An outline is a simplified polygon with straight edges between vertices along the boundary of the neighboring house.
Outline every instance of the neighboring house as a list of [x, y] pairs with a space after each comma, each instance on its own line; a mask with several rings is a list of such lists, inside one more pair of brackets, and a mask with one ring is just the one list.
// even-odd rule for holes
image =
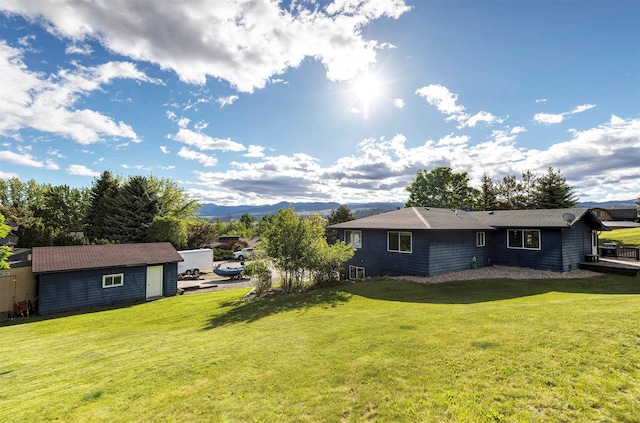
[[621, 207], [617, 208], [592, 208], [591, 210], [605, 225], [611, 229], [634, 228], [640, 227], [640, 218], [638, 209], [635, 207]]
[[588, 208], [572, 209], [499, 211], [481, 212], [418, 207], [412, 207], [333, 225], [327, 228], [338, 230], [340, 239], [356, 247], [355, 256], [347, 263], [349, 278], [410, 275], [427, 276], [496, 264], [557, 271], [575, 270], [587, 255], [597, 254], [598, 231], [608, 230]]
[[36, 275], [38, 294], [37, 310], [39, 314], [47, 314], [56, 312], [122, 303], [173, 295], [177, 294], [177, 263], [183, 260], [173, 246], [167, 242], [153, 243], [68, 246], [34, 247], [32, 251], [32, 271]]
[[31, 267], [31, 250], [13, 248], [12, 254], [9, 258], [10, 269], [4, 270], [0, 270], [0, 320], [13, 315], [14, 309], [14, 304], [24, 301], [35, 302], [36, 294], [36, 282]]

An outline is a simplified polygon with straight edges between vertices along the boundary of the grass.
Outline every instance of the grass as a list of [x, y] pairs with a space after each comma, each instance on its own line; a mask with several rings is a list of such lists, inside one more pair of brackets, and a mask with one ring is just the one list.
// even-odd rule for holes
[[489, 280], [427, 285], [399, 281], [377, 280], [248, 303], [238, 301], [247, 290], [220, 291], [174, 297], [128, 307], [81, 314], [5, 322], [0, 328], [0, 422], [79, 421], [299, 422], [422, 421], [491, 422], [640, 421], [640, 279], [609, 275], [590, 279], [521, 281]]
[[599, 239], [601, 243], [608, 242], [615, 242], [621, 246], [640, 247], [640, 228], [628, 228], [626, 229], [620, 229], [614, 230], [607, 232], [603, 232], [599, 235]]

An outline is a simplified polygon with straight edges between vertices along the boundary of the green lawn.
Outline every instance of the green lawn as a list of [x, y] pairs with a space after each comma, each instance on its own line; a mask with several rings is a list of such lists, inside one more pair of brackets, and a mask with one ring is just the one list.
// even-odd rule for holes
[[640, 247], [640, 228], [628, 228], [626, 229], [620, 229], [614, 230], [607, 232], [602, 232], [599, 236], [599, 240], [601, 243], [608, 242], [615, 242], [622, 246]]
[[123, 308], [39, 320], [6, 322], [0, 329], [0, 422], [70, 421], [283, 422], [340, 422], [344, 421], [507, 422], [640, 421], [640, 279], [620, 276], [604, 276], [590, 279], [525, 281], [491, 280], [429, 285], [380, 280], [249, 303], [239, 302], [246, 289], [179, 296]]

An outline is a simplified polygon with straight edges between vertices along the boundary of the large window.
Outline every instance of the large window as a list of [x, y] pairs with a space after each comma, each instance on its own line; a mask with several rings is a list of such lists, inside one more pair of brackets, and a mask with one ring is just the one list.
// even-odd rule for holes
[[124, 274], [114, 274], [110, 275], [104, 275], [103, 277], [102, 284], [103, 288], [107, 288], [121, 286], [123, 285], [124, 278]]
[[346, 231], [345, 232], [345, 243], [352, 245], [355, 248], [361, 248], [362, 246], [362, 235], [361, 231], [357, 230], [357, 231], [348, 230]]
[[477, 232], [476, 235], [476, 243], [477, 247], [484, 247], [486, 244], [486, 237], [485, 232]]
[[412, 232], [388, 232], [388, 251], [393, 251], [397, 252], [410, 253], [412, 252]]
[[364, 279], [365, 275], [365, 269], [362, 267], [353, 266], [349, 266], [349, 279], [353, 280], [360, 279]]
[[523, 249], [540, 250], [540, 230], [508, 230], [507, 235], [507, 248], [516, 249]]

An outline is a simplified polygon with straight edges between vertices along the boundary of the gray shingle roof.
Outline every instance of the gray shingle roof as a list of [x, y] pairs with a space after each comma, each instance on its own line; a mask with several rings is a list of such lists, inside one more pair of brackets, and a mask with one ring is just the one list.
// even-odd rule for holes
[[169, 241], [157, 243], [120, 244], [100, 245], [62, 246], [44, 247], [34, 247], [32, 251], [32, 273], [45, 273], [116, 267], [125, 267], [160, 264], [184, 261]]
[[541, 210], [518, 210], [465, 212], [467, 211], [435, 208], [411, 207], [328, 226], [331, 229], [365, 229], [408, 230], [469, 230], [486, 231], [498, 228], [558, 228], [567, 226], [566, 215], [570, 214], [576, 217], [570, 224], [574, 223], [587, 215], [594, 227], [606, 230], [595, 216], [586, 208], [555, 209]]
[[483, 231], [492, 230], [492, 227], [474, 218], [470, 213], [460, 210], [455, 210], [436, 208], [411, 207], [372, 216], [329, 226], [332, 229], [380, 229], [403, 230], [476, 230]]

